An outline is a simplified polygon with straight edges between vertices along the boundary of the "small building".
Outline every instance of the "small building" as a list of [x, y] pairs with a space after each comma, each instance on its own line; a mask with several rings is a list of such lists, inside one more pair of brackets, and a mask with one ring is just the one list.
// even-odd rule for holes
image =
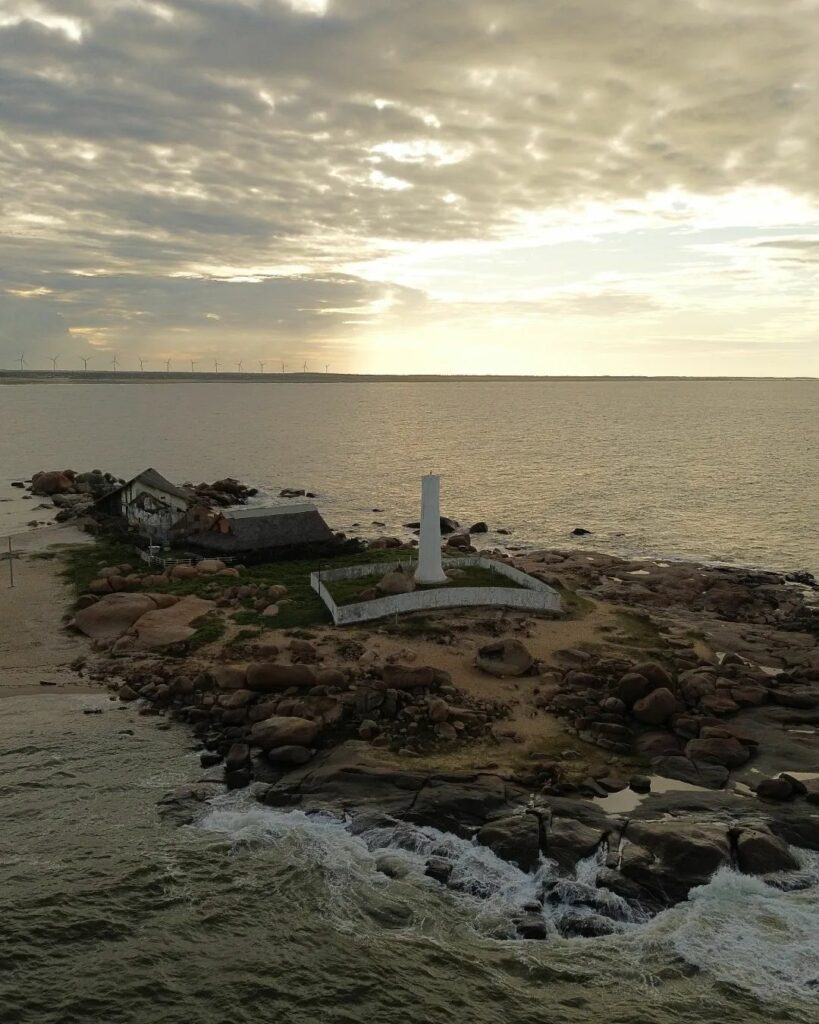
[[186, 512], [193, 495], [190, 491], [173, 484], [152, 468], [148, 468], [97, 501], [96, 507], [105, 514], [123, 518], [131, 525], [140, 529], [149, 536], [165, 540], [171, 529]]
[[185, 534], [185, 542], [199, 549], [216, 554], [231, 555], [280, 548], [295, 548], [334, 541], [334, 535], [314, 505], [309, 502], [279, 506], [254, 506], [218, 511]]

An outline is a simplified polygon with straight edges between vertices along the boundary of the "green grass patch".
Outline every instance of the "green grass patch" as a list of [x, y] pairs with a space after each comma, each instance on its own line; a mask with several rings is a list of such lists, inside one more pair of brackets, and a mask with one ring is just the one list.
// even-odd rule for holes
[[136, 549], [131, 545], [105, 538], [98, 538], [94, 544], [65, 547], [61, 553], [64, 564], [64, 568], [61, 574], [74, 589], [77, 595], [86, 592], [91, 582], [98, 577], [100, 570], [105, 567], [123, 564], [131, 564], [137, 572], [147, 571], [147, 566], [142, 562]]
[[243, 628], [237, 632], [237, 633], [233, 638], [233, 643], [239, 643], [256, 639], [262, 635], [262, 629], [258, 628]]
[[[461, 574], [444, 585], [420, 585], [415, 589], [422, 590], [451, 589], [466, 587], [503, 587], [509, 589], [526, 589], [521, 585], [498, 572], [478, 566], [469, 566], [458, 569]], [[330, 581], [325, 584], [338, 605], [344, 605], [356, 603], [361, 600], [360, 595], [363, 591], [374, 588], [385, 573], [378, 573], [363, 577]]]
[[211, 612], [194, 622], [195, 632], [188, 642], [189, 650], [195, 650], [205, 645], [217, 641], [223, 637], [226, 630], [226, 624], [220, 615]]

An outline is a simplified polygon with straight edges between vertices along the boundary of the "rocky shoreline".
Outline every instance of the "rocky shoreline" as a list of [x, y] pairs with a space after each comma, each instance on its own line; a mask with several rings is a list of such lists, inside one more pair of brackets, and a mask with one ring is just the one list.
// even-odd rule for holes
[[[156, 573], [127, 564], [103, 565], [77, 602], [70, 625], [92, 639], [92, 653], [74, 664], [78, 671], [109, 686], [114, 700], [140, 703], [142, 714], [169, 717], [188, 724], [201, 750], [204, 780], [168, 794], [162, 811], [180, 822], [192, 821], [217, 792], [247, 787], [264, 806], [341, 816], [358, 835], [386, 830], [417, 847], [430, 829], [468, 839], [528, 873], [553, 864], [536, 904], [522, 905], [511, 924], [519, 938], [546, 938], [543, 904], [562, 902], [561, 933], [567, 935], [607, 935], [628, 921], [679, 902], [723, 866], [758, 876], [782, 889], [816, 885], [800, 851], [819, 851], [819, 639], [818, 586], [813, 576], [620, 558], [593, 551], [543, 551], [514, 555], [490, 552], [560, 590], [567, 614], [558, 621], [514, 612], [450, 611], [341, 631], [320, 621], [303, 628], [277, 626], [295, 595], [273, 579], [280, 567], [227, 566], [213, 559]], [[428, 857], [427, 874], [443, 886], [460, 887], [444, 843]], [[220, 623], [212, 641], [194, 647], [191, 642], [204, 621]], [[480, 533], [459, 532], [460, 551], [477, 544]], [[370, 548], [386, 556], [391, 545], [375, 539]]]
[[[762, 876], [781, 886], [809, 885], [796, 849], [819, 850], [819, 779], [800, 779], [816, 768], [816, 725], [819, 721], [819, 656], [814, 635], [792, 628], [811, 616], [803, 594], [784, 580], [751, 583], [744, 573], [713, 572], [717, 587], [746, 588], [745, 617], [729, 619], [709, 610], [697, 614], [701, 637], [735, 640], [719, 657], [701, 654], [690, 638], [691, 608], [666, 602], [662, 586], [652, 591], [652, 613], [631, 594], [626, 606], [639, 609], [658, 636], [657, 646], [634, 654], [559, 647], [548, 662], [516, 659], [504, 683], [531, 688], [532, 714], [561, 720], [577, 744], [520, 762], [514, 728], [506, 729], [510, 707], [502, 700], [480, 700], [447, 669], [417, 662], [411, 644], [383, 660], [359, 633], [355, 639], [323, 629], [224, 647], [211, 659], [133, 653], [130, 638], [113, 642], [107, 671], [123, 673], [118, 699], [147, 701], [145, 710], [187, 721], [203, 745], [202, 766], [222, 764], [228, 788], [253, 784], [255, 795], [266, 806], [345, 815], [354, 829], [430, 827], [471, 839], [530, 872], [543, 856], [557, 862], [582, 913], [564, 918], [564, 934], [605, 934], [617, 928], [625, 900], [632, 911], [653, 912], [679, 901], [723, 866]], [[531, 623], [522, 616], [507, 613], [482, 623], [449, 613], [447, 628], [467, 621], [467, 636], [478, 634], [477, 672], [488, 650], [525, 648]], [[497, 759], [460, 770], [441, 771], [424, 764], [430, 756], [474, 750]], [[193, 804], [220, 788], [210, 783], [170, 795], [167, 806], [188, 818]], [[608, 814], [599, 803], [627, 788], [648, 793], [629, 814]], [[518, 935], [545, 937], [536, 908], [522, 908]], [[559, 555], [547, 552], [551, 579], [565, 587], [574, 574], [575, 556], [564, 556], [565, 574], [555, 576]], [[594, 855], [599, 861], [595, 883], [583, 885], [574, 878], [578, 863]], [[427, 872], [446, 886], [451, 869], [445, 856], [431, 856]], [[686, 792], [650, 794], [653, 776], [690, 785]], [[589, 748], [605, 753], [603, 765], [587, 766]], [[778, 759], [795, 774], [763, 771]], [[763, 633], [767, 641], [766, 665], [749, 660], [760, 656]], [[584, 600], [594, 600], [585, 567]], [[118, 661], [117, 645], [128, 652], [126, 665]], [[544, 891], [545, 901], [564, 889]], [[448, 648], [446, 634], [434, 642]]]

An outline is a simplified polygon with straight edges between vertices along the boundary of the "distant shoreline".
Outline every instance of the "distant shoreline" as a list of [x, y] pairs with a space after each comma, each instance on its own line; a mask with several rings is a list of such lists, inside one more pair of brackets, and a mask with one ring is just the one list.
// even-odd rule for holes
[[618, 376], [520, 375], [346, 374], [311, 372], [282, 373], [278, 372], [262, 373], [166, 371], [60, 370], [0, 370], [0, 384], [25, 384], [64, 381], [87, 383], [128, 383], [141, 382], [164, 383], [215, 382], [250, 383], [434, 383], [537, 382], [617, 382], [640, 381], [695, 382], [716, 381], [728, 382], [751, 381], [815, 381], [819, 378], [807, 376], [790, 377], [752, 376]]

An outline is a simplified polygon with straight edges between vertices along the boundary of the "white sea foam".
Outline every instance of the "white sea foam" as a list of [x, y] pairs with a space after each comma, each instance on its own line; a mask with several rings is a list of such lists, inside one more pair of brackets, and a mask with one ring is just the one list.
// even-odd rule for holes
[[[707, 972], [719, 981], [739, 988], [760, 998], [819, 999], [819, 901], [815, 887], [793, 892], [784, 892], [756, 878], [722, 867], [707, 884], [692, 890], [687, 901], [653, 919], [643, 931], [643, 940], [667, 943], [686, 962]], [[819, 882], [819, 856], [802, 853], [803, 867]]]

